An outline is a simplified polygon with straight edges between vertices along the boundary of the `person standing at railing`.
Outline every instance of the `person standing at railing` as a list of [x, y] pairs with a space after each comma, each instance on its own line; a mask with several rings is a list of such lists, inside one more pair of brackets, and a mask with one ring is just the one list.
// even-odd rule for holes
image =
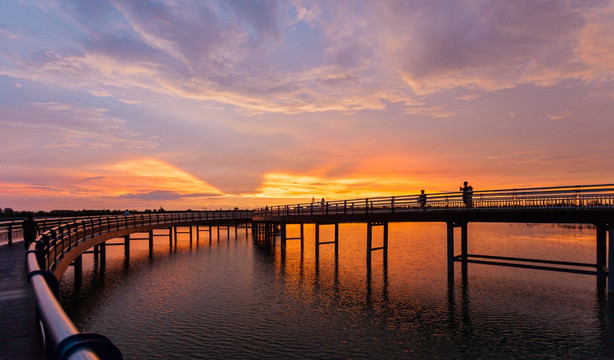
[[32, 213], [27, 214], [27, 218], [23, 221], [22, 226], [23, 230], [24, 242], [25, 250], [27, 251], [29, 247], [30, 243], [34, 242], [40, 231], [39, 227], [34, 219]]
[[473, 191], [473, 187], [469, 185], [467, 181], [465, 181], [463, 187], [460, 187], [460, 191], [464, 192], [462, 193], [462, 199], [464, 203], [467, 208], [471, 208], [473, 205], [472, 201]]
[[427, 195], [426, 195], [424, 190], [421, 190], [421, 193], [418, 198], [418, 203], [420, 207], [420, 210], [424, 212], [425, 208], [427, 200]]

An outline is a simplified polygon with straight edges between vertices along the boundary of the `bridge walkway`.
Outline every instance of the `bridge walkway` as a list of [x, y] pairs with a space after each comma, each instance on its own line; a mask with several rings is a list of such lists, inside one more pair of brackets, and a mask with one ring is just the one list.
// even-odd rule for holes
[[0, 351], [0, 359], [6, 360], [19, 359], [45, 359], [42, 341], [36, 327], [36, 302], [33, 290], [28, 282], [25, 261], [25, 252], [23, 244], [20, 240], [10, 245], [0, 245]]

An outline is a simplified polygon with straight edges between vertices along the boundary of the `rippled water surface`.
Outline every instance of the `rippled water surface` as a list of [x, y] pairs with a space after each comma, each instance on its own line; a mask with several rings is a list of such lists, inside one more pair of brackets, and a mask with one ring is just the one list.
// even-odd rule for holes
[[[390, 224], [388, 265], [384, 266], [380, 252], [374, 252], [371, 270], [366, 267], [366, 224], [340, 224], [339, 257], [335, 259], [333, 245], [321, 245], [319, 262], [315, 258], [314, 225], [305, 225], [305, 251], [297, 240], [289, 240], [287, 248], [258, 246], [244, 230], [215, 232], [202, 232], [197, 245], [195, 233], [191, 247], [188, 234], [181, 234], [176, 246], [170, 247], [168, 237], [157, 237], [151, 256], [146, 241], [131, 241], [130, 258], [125, 259], [123, 247], [107, 247], [107, 263], [103, 271], [91, 254], [85, 255], [83, 280], [76, 287], [71, 268], [61, 280], [61, 302], [80, 330], [100, 333], [110, 338], [128, 359], [170, 358], [175, 359], [391, 359], [477, 359], [606, 359], [614, 357], [613, 307], [593, 276], [469, 264], [467, 277], [463, 277], [458, 262], [454, 281], [448, 282], [446, 262], [446, 224], [400, 224]], [[595, 229], [588, 227], [581, 228], [547, 225], [469, 224], [469, 253], [536, 258], [595, 263]], [[321, 241], [333, 240], [334, 226], [321, 226]], [[299, 236], [299, 226], [289, 226], [289, 237]], [[381, 228], [374, 228], [376, 242], [381, 241]]]

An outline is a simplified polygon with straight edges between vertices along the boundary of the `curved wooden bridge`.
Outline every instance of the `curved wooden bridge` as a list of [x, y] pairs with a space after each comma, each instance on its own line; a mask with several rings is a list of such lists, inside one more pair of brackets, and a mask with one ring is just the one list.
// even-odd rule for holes
[[[335, 244], [335, 255], [338, 249], [338, 224], [343, 223], [367, 223], [366, 261], [370, 264], [373, 251], [381, 251], [385, 262], [387, 258], [388, 222], [443, 222], [447, 224], [448, 274], [453, 275], [455, 262], [462, 262], [464, 271], [468, 262], [597, 275], [599, 279], [608, 279], [609, 292], [614, 293], [614, 184], [558, 187], [475, 191], [470, 196], [461, 192], [437, 193], [426, 194], [426, 203], [421, 203], [419, 194], [403, 196], [307, 203], [267, 207], [250, 211], [222, 211], [142, 214], [126, 216], [109, 216], [48, 220], [41, 222], [47, 228], [30, 247], [27, 253], [28, 278], [34, 292], [44, 336], [48, 357], [55, 359], [121, 359], [121, 353], [108, 339], [101, 335], [80, 333], [66, 315], [57, 300], [57, 281], [71, 264], [79, 270], [81, 255], [92, 250], [103, 255], [107, 240], [121, 237], [128, 256], [131, 233], [149, 233], [150, 250], [153, 245], [154, 229], [167, 229], [170, 242], [180, 226], [212, 226], [223, 227], [252, 225], [252, 234], [256, 241], [274, 241], [278, 233], [283, 247], [290, 238], [286, 238], [286, 225], [301, 224], [300, 240], [303, 244], [303, 223], [316, 224], [316, 259], [321, 245]], [[562, 223], [593, 224], [596, 228], [596, 264], [563, 262], [554, 260], [496, 257], [467, 253], [468, 232], [467, 226], [469, 222]], [[319, 242], [319, 226], [335, 225], [335, 241]], [[13, 231], [21, 225], [19, 221], [0, 223], [0, 236], [4, 233], [12, 241]], [[373, 247], [372, 236], [374, 227], [383, 227], [383, 246]], [[461, 227], [461, 253], [454, 255], [454, 227]]]

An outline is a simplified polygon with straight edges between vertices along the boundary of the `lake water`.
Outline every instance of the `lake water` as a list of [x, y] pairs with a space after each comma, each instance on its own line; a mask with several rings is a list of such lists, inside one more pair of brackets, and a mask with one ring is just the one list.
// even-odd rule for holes
[[[366, 224], [340, 224], [339, 257], [335, 262], [333, 245], [321, 245], [319, 262], [315, 260], [314, 225], [305, 225], [305, 247], [302, 253], [299, 241], [290, 240], [284, 253], [279, 245], [272, 247], [258, 246], [244, 230], [216, 233], [201, 232], [199, 243], [190, 245], [188, 234], [181, 234], [176, 247], [170, 248], [168, 238], [156, 238], [153, 254], [149, 254], [147, 241], [131, 241], [130, 259], [125, 259], [122, 246], [107, 247], [107, 266], [102, 272], [92, 254], [84, 255], [83, 281], [75, 288], [72, 268], [63, 277], [61, 283], [61, 302], [80, 330], [100, 333], [110, 338], [127, 359], [555, 359], [608, 359], [614, 357], [614, 307], [593, 276], [504, 267], [469, 264], [467, 276], [463, 278], [457, 262], [454, 283], [448, 281], [446, 258], [446, 225], [441, 223], [391, 223], [389, 231], [389, 254], [387, 267], [383, 266], [381, 252], [374, 252], [371, 270], [366, 267]], [[595, 263], [595, 229], [591, 227], [503, 224], [469, 224], [469, 253]], [[321, 241], [333, 240], [334, 226], [321, 226]], [[298, 236], [299, 226], [288, 226], [288, 237]], [[374, 228], [375, 242], [381, 241], [381, 228]]]

